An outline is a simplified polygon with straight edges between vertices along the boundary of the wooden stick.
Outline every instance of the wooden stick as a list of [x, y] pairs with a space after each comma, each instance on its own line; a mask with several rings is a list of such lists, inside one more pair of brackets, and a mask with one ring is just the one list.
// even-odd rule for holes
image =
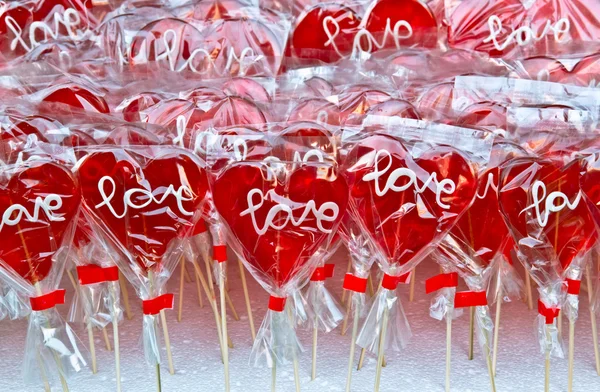
[[561, 336], [562, 334], [562, 324], [563, 324], [562, 320], [562, 316], [563, 312], [559, 312], [558, 319], [557, 317], [558, 323], [558, 331]]
[[158, 362], [156, 366], [157, 385], [157, 390], [158, 392], [162, 392], [162, 386], [160, 369], [160, 365]]
[[207, 282], [209, 286], [211, 293], [215, 294], [213, 278], [213, 274], [211, 266], [212, 261], [209, 257], [205, 259], [205, 264], [207, 275]]
[[112, 351], [112, 349], [110, 341], [107, 333], [106, 328], [102, 328], [103, 335], [106, 347], [108, 351]]
[[[349, 254], [348, 261], [347, 269], [346, 273], [350, 273], [352, 269], [352, 258]], [[347, 294], [348, 296], [347, 290], [345, 290], [343, 289], [341, 301], [345, 304], [346, 298]], [[351, 295], [350, 296], [351, 298]]]
[[229, 373], [228, 348], [226, 339], [228, 335], [226, 311], [226, 295], [225, 276], [225, 272], [223, 264], [219, 262], [219, 283], [220, 295], [221, 315], [221, 319], [223, 338], [222, 344], [223, 350], [224, 371], [225, 379], [225, 391], [230, 392]]
[[492, 367], [491, 356], [489, 348], [489, 343], [486, 336], [486, 342], [484, 351], [485, 351], [486, 360], [489, 378], [490, 378], [490, 382], [491, 392], [496, 392], [495, 379], [495, 378]]
[[169, 373], [173, 376], [175, 373], [172, 356], [170, 341], [167, 323], [166, 316], [164, 309], [160, 311], [160, 315], [166, 347], [169, 370]]
[[97, 362], [96, 355], [94, 338], [92, 326], [92, 324], [88, 319], [87, 326], [88, 339], [89, 343], [90, 351], [92, 363], [92, 373], [95, 374], [97, 373]]
[[199, 279], [201, 283], [213, 311], [217, 329], [218, 339], [220, 347], [222, 359], [223, 361], [223, 340], [220, 319], [220, 315], [218, 310], [215, 296], [211, 293], [208, 284], [200, 267], [197, 261], [194, 261], [193, 263], [196, 274], [197, 279]]
[[231, 299], [226, 287], [225, 295], [228, 306], [236, 322], [240, 320], [239, 316]]
[[[502, 295], [502, 288], [500, 284], [498, 284], [498, 287], [496, 301], [496, 310], [494, 331], [493, 342], [493, 351], [492, 368], [494, 376], [496, 375], [497, 355], [498, 350], [499, 334], [500, 319], [501, 315]], [[500, 279], [500, 277], [497, 278]]]
[[121, 272], [119, 272], [119, 282], [123, 299], [125, 310], [126, 316], [128, 320], [132, 320], [131, 308], [130, 310], [129, 299], [129, 295], [126, 284], [125, 280]]
[[589, 263], [586, 267], [586, 279], [589, 290], [588, 291], [588, 297], [590, 305], [590, 314], [591, 318], [592, 334], [594, 349], [596, 368], [597, 374], [600, 375], [600, 354], [598, 344], [598, 340], [596, 319], [595, 315], [591, 308], [591, 304], [593, 297], [592, 281], [592, 277], [590, 268]]
[[359, 361], [357, 367], [358, 372], [363, 366], [366, 353], [366, 349], [362, 347], [361, 352], [359, 357]]
[[410, 278], [409, 291], [409, 302], [413, 302], [414, 298], [414, 292], [416, 273], [416, 266], [412, 271]]
[[43, 366], [43, 363], [40, 354], [39, 350], [36, 350], [36, 356], [41, 375], [42, 381], [44, 385], [44, 388], [45, 392], [51, 392], [51, 388]]
[[473, 360], [474, 356], [474, 331], [475, 307], [470, 307], [470, 314], [469, 335], [469, 349], [468, 358], [469, 360]]
[[[88, 315], [86, 313], [86, 327], [88, 336], [88, 340], [91, 358], [92, 366], [92, 373], [95, 374], [97, 373], [97, 360], [95, 347], [95, 343], [92, 325]], [[72, 285], [77, 295], [79, 295], [81, 301], [84, 300], [80, 289], [75, 278], [70, 270], [67, 270], [67, 274]]]
[[451, 365], [451, 345], [452, 323], [452, 318], [450, 312], [446, 316], [447, 331], [446, 332], [446, 368], [445, 391], [450, 392], [450, 387]]
[[200, 308], [204, 308], [203, 296], [202, 293], [201, 284], [197, 276], [196, 277], [195, 282], [197, 290], [198, 298], [198, 300]]
[[529, 272], [526, 268], [525, 271], [525, 277], [526, 293], [527, 303], [529, 310], [533, 310], [533, 301], [532, 294], [531, 281]]
[[575, 326], [575, 320], [569, 320], [569, 340], [568, 363], [568, 392], [572, 392], [573, 377], [574, 359], [574, 348]]
[[[346, 304], [346, 313], [341, 330], [341, 335], [344, 337], [347, 331], [348, 321], [350, 317], [350, 314], [352, 302], [352, 295], [349, 295], [349, 298]], [[348, 290], [343, 290], [346, 291]]]
[[[350, 352], [348, 366], [348, 371], [346, 385], [346, 392], [350, 392], [351, 385], [352, 371], [355, 354], [356, 341], [358, 330], [358, 324], [360, 316], [359, 309], [357, 305], [354, 312], [351, 341], [350, 346]], [[352, 294], [349, 294], [348, 303], [352, 303]], [[350, 317], [348, 314], [346, 318]]]
[[374, 296], [374, 288], [371, 276], [371, 274], [369, 274], [367, 282], [368, 292], [369, 292], [369, 296], [372, 297]]
[[293, 354], [293, 364], [294, 372], [295, 390], [296, 392], [300, 392], [300, 384], [299, 369], [299, 365], [297, 355], [295, 351]]
[[179, 297], [178, 300], [178, 310], [177, 321], [181, 323], [182, 317], [183, 300], [184, 286], [185, 265], [185, 261], [182, 256], [182, 258], [180, 261], [181, 266], [180, 271]]
[[318, 323], [315, 318], [315, 322], [313, 328], [313, 337], [312, 358], [312, 363], [311, 380], [314, 380], [316, 377], [316, 372], [317, 350], [318, 328]]
[[184, 273], [186, 282], [189, 283], [193, 282], [192, 281], [192, 279], [185, 265], [185, 263], [181, 263], [183, 264], [183, 268], [182, 266]]
[[238, 258], [238, 263], [240, 274], [245, 300], [249, 322], [252, 339], [254, 341], [256, 337], [256, 333], [253, 319], [253, 315], [252, 308], [249, 296], [245, 274], [245, 271], [242, 260]]
[[[550, 381], [550, 350], [546, 348], [545, 359], [545, 392], [550, 392], [550, 387], [549, 389]], [[546, 332], [546, 340], [549, 341], [550, 339], [550, 332], [548, 327], [547, 325], [545, 326]]]
[[117, 303], [116, 282], [109, 282], [110, 288], [111, 293], [113, 297], [113, 304], [115, 305], [113, 309], [113, 318], [112, 322], [113, 326], [113, 339], [115, 355], [116, 383], [117, 381], [117, 392], [121, 392], [121, 381], [120, 358], [120, 346], [118, 324], [118, 316], [117, 318], [118, 310], [116, 305]]
[[272, 368], [272, 374], [271, 387], [271, 391], [274, 392], [276, 391], [276, 362], [274, 362]]
[[384, 349], [387, 330], [387, 325], [388, 321], [389, 313], [387, 306], [386, 306], [383, 313], [381, 333], [379, 343], [378, 354], [378, 358], [376, 372], [375, 388], [374, 391], [379, 392], [380, 388], [380, 382], [383, 362], [384, 354]]

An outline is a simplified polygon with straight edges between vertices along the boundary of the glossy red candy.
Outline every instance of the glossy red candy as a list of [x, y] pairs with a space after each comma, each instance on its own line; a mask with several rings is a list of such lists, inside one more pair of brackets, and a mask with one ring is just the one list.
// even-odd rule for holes
[[593, 245], [595, 237], [594, 223], [582, 198], [580, 183], [581, 163], [575, 160], [565, 165], [560, 160], [541, 160], [533, 158], [522, 158], [507, 164], [503, 169], [500, 176], [499, 199], [501, 210], [516, 242], [525, 244], [524, 247], [549, 261], [560, 276], [576, 257], [584, 253]]
[[404, 145], [399, 140], [383, 135], [373, 135], [359, 142], [349, 153], [345, 162], [345, 171], [350, 179], [352, 214], [358, 219], [391, 265], [401, 265], [409, 262], [430, 244], [439, 240], [453, 225], [475, 197], [477, 189], [477, 177], [472, 166], [460, 153], [453, 149], [445, 147], [436, 147], [423, 152], [418, 158], [413, 158]]
[[104, 98], [92, 92], [85, 88], [74, 85], [70, 86], [65, 86], [54, 89], [42, 99], [42, 102], [48, 106], [48, 110], [56, 109], [64, 111], [68, 111], [72, 108], [82, 111], [96, 113], [106, 114], [110, 112], [110, 109]]
[[137, 161], [128, 152], [121, 150], [95, 152], [83, 158], [78, 165], [77, 174], [81, 184], [83, 199], [87, 209], [108, 232], [109, 236], [145, 270], [152, 268], [158, 269], [164, 255], [175, 238], [185, 236], [192, 231], [198, 219], [198, 213], [207, 192], [207, 179], [204, 170], [189, 156], [183, 153], [174, 155], [168, 152], [160, 153], [145, 162]]
[[348, 188], [344, 178], [339, 176], [330, 168], [328, 172], [313, 166], [303, 166], [288, 174], [285, 180], [269, 175], [265, 164], [245, 162], [234, 164], [217, 176], [213, 190], [216, 208], [242, 247], [245, 260], [269, 279], [269, 283], [277, 287], [283, 286], [298, 273], [334, 230], [344, 214], [348, 198]]
[[79, 210], [80, 200], [80, 190], [69, 170], [54, 163], [34, 163], [29, 167], [19, 170], [6, 182], [0, 185], [0, 211], [2, 211], [2, 220], [0, 228], [0, 258], [17, 273], [31, 283], [34, 284], [44, 279], [51, 270], [54, 257], [61, 247], [68, 245], [65, 241], [71, 241], [69, 233]]

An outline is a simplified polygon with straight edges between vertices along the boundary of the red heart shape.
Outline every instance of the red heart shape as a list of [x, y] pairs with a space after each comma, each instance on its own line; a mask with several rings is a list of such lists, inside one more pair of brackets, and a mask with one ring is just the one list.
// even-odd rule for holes
[[0, 258], [21, 276], [33, 284], [43, 280], [50, 272], [55, 254], [62, 247], [69, 245], [75, 218], [78, 214], [80, 202], [80, 190], [69, 170], [54, 163], [44, 163], [38, 162], [19, 170], [11, 176], [7, 183], [0, 185], [0, 211], [2, 211], [2, 223], [0, 239]]
[[593, 221], [583, 200], [580, 185], [580, 174], [583, 170], [581, 162], [576, 160], [566, 164], [558, 159], [541, 160], [533, 158], [521, 158], [508, 163], [503, 167], [500, 175], [499, 196], [500, 208], [510, 228], [515, 242], [525, 244], [519, 247], [526, 257], [535, 252], [535, 259], [542, 259], [557, 267], [556, 272], [560, 275], [578, 255], [581, 255], [593, 245], [595, 237], [595, 229]]
[[349, 175], [351, 185], [350, 208], [355, 218], [360, 222], [383, 253], [390, 265], [401, 265], [409, 262], [431, 243], [440, 239], [452, 226], [469, 205], [475, 196], [477, 188], [477, 178], [473, 168], [460, 153], [450, 147], [437, 147], [429, 149], [417, 158], [413, 158], [403, 143], [392, 137], [384, 135], [373, 135], [361, 141], [349, 152], [345, 165], [345, 172]]
[[[348, 189], [345, 179], [337, 175], [332, 168], [326, 169], [322, 167], [305, 165], [295, 170], [284, 180], [278, 179], [272, 174], [264, 163], [237, 162], [218, 175], [214, 183], [213, 192], [216, 209], [239, 243], [245, 260], [269, 280], [267, 284], [279, 287], [283, 286], [296, 275], [336, 228], [344, 213], [348, 198]], [[332, 210], [332, 203], [336, 204], [338, 209], [336, 213]], [[282, 211], [281, 207], [288, 208], [290, 212]]]
[[178, 237], [183, 237], [191, 232], [199, 217], [198, 213], [206, 196], [208, 184], [205, 171], [190, 155], [178, 150], [163, 151], [149, 158], [142, 159], [124, 150], [96, 151], [83, 158], [77, 165], [77, 174], [80, 180], [83, 198], [87, 211], [110, 232], [111, 239], [118, 242], [121, 248], [132, 256], [145, 271], [160, 264], [172, 240]]

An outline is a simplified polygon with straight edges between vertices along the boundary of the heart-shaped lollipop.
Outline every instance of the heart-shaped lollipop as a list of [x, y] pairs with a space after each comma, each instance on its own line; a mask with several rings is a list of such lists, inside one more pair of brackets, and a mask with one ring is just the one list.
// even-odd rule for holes
[[262, 275], [266, 275], [274, 286], [281, 287], [294, 277], [331, 234], [341, 219], [346, 207], [348, 198], [348, 189], [345, 179], [337, 175], [332, 167], [327, 168], [316, 166], [305, 165], [286, 175], [286, 179], [280, 179], [266, 163], [239, 162], [232, 165], [217, 176], [213, 189], [215, 205], [219, 213], [241, 245], [244, 259]]
[[477, 177], [472, 166], [460, 153], [450, 147], [438, 147], [427, 150], [417, 157], [412, 157], [403, 143], [392, 137], [384, 135], [373, 135], [359, 142], [350, 152], [345, 162], [347, 175], [351, 178], [351, 186], [350, 209], [355, 218], [359, 220], [391, 265], [401, 265], [410, 261], [422, 250], [430, 244], [440, 239], [452, 226], [474, 198], [477, 190]]
[[192, 230], [199, 217], [198, 211], [207, 194], [207, 179], [204, 171], [190, 155], [179, 150], [159, 153], [143, 162], [124, 150], [92, 152], [79, 162], [77, 172], [81, 184], [83, 197], [87, 210], [109, 231], [108, 235], [136, 260], [142, 268], [147, 269], [160, 263], [172, 240], [178, 237], [183, 237]]
[[38, 162], [23, 168], [12, 175], [7, 183], [0, 185], [0, 211], [2, 211], [2, 220], [0, 224], [0, 258], [18, 274], [33, 284], [43, 280], [51, 270], [54, 257], [61, 247], [69, 245], [64, 241], [70, 241], [75, 217], [77, 216], [81, 199], [80, 190], [69, 170], [54, 163], [47, 162], [43, 163]]
[[575, 258], [586, 251], [592, 246], [595, 233], [594, 223], [583, 200], [580, 185], [581, 162], [574, 160], [565, 165], [559, 160], [543, 160], [532, 158], [521, 158], [513, 161], [504, 166], [500, 175], [499, 198], [501, 210], [511, 230], [513, 237], [523, 253], [536, 252], [538, 258], [545, 258], [545, 262], [554, 267], [555, 273], [561, 276]]

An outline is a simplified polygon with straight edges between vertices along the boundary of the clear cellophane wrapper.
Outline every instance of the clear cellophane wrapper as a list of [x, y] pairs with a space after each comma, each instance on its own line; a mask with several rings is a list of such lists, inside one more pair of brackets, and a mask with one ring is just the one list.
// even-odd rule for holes
[[30, 311], [22, 371], [25, 382], [39, 384], [64, 380], [87, 365], [78, 347], [78, 339], [69, 325], [63, 320], [55, 306], [63, 302], [59, 287], [65, 266], [70, 256], [72, 239], [79, 213], [80, 199], [79, 187], [68, 169], [48, 158], [40, 157], [3, 166], [3, 182], [7, 190], [2, 198], [5, 211], [12, 209], [13, 214], [4, 217], [2, 228], [3, 248], [0, 258], [0, 278], [5, 296], [4, 304], [10, 317], [17, 317]]
[[276, 14], [266, 15], [246, 8], [249, 12], [245, 15], [241, 14], [231, 18], [208, 20], [199, 20], [192, 17], [177, 17], [165, 10], [161, 11], [163, 15], [152, 13], [123, 14], [107, 17], [100, 30], [102, 34], [102, 44], [105, 54], [124, 69], [131, 67], [142, 70], [156, 68], [166, 69], [172, 72], [211, 78], [230, 76], [274, 76], [279, 73], [290, 28], [290, 22], [283, 17]]
[[[69, 316], [69, 321], [74, 322], [83, 322], [97, 328], [105, 328], [108, 324], [122, 321], [123, 311], [120, 301], [120, 286], [118, 280], [114, 281], [103, 281], [95, 283], [83, 284], [80, 277], [79, 284], [72, 301]], [[119, 255], [110, 255], [110, 249], [104, 248], [101, 243], [96, 243], [89, 241], [74, 249], [73, 260], [76, 266], [84, 267], [92, 265], [104, 268], [116, 267], [115, 259]]]
[[[308, 283], [308, 287], [305, 294], [307, 303], [309, 307], [305, 311], [308, 315], [309, 322], [307, 324], [308, 328], [316, 328], [321, 331], [328, 332], [336, 328], [343, 319], [344, 315], [337, 300], [325, 285], [326, 279], [322, 280], [312, 280]], [[319, 260], [317, 268], [324, 268], [325, 263], [333, 256], [341, 244], [339, 240], [333, 243], [327, 250], [319, 249], [316, 253], [314, 257]]]
[[203, 161], [185, 150], [176, 147], [160, 146], [94, 146], [78, 148], [78, 152], [82, 157], [74, 168], [82, 187], [84, 206], [84, 216], [89, 223], [97, 241], [114, 256], [114, 260], [120, 271], [136, 290], [139, 298], [144, 302], [143, 331], [142, 338], [146, 360], [150, 365], [160, 364], [160, 350], [158, 328], [158, 316], [165, 309], [172, 308], [172, 300], [166, 292], [166, 284], [179, 262], [184, 256], [187, 243], [195, 225], [200, 220], [208, 188]]
[[[286, 300], [305, 285], [319, 261], [315, 256], [321, 248], [327, 250], [347, 203], [347, 185], [332, 162], [319, 162], [285, 161], [285, 155], [267, 153], [258, 159], [247, 156], [245, 161], [236, 160], [232, 151], [228, 158], [219, 154], [219, 148], [214, 152], [228, 163], [214, 166], [211, 182], [212, 195], [221, 222], [226, 229], [230, 245], [250, 273], [270, 295], [269, 308], [258, 332], [250, 356], [250, 363], [255, 366], [265, 364], [270, 367], [295, 360], [302, 349], [297, 337], [294, 326], [300, 316], [291, 314], [294, 306], [297, 314], [299, 306], [292, 304], [303, 299]], [[302, 195], [298, 194], [297, 181], [302, 177], [307, 181], [302, 187]], [[319, 208], [328, 212], [327, 224], [322, 220]], [[307, 210], [307, 200], [310, 205], [314, 204], [315, 216]], [[263, 195], [260, 202], [257, 196]]]
[[446, 14], [445, 22], [448, 27], [448, 43], [450, 47], [482, 52], [494, 57], [513, 58], [521, 58], [541, 56], [566, 58], [582, 56], [586, 54], [597, 52], [600, 32], [595, 16], [599, 10], [598, 4], [594, 2], [562, 0], [548, 2], [544, 1], [521, 0], [500, 2], [493, 0], [445, 0]]
[[[522, 278], [517, 271], [512, 263], [512, 260], [508, 260], [504, 254], [492, 260], [492, 276], [496, 278], [491, 282], [490, 288], [492, 291], [489, 296], [491, 305], [497, 301], [511, 302], [522, 298], [524, 287], [524, 283]], [[497, 295], [501, 292], [501, 296]]]
[[[489, 159], [493, 138], [490, 133], [417, 120], [394, 117], [368, 116], [364, 121], [362, 130], [345, 129], [342, 139], [355, 148], [346, 157], [345, 172], [353, 186], [352, 194], [357, 193], [357, 198], [351, 198], [349, 212], [369, 237], [375, 249], [380, 268], [384, 274], [396, 281], [396, 285], [380, 288], [358, 337], [357, 344], [377, 353], [382, 329], [386, 330], [383, 347], [398, 349], [404, 346], [410, 335], [407, 321], [395, 288], [400, 277], [409, 273], [437, 244], [475, 197], [478, 170], [483, 170]], [[465, 178], [458, 198], [451, 197], [453, 205], [442, 203], [439, 192], [421, 184], [431, 182], [434, 175], [428, 171], [435, 170], [435, 164], [424, 170], [416, 162], [427, 165], [430, 160], [440, 163], [436, 157], [436, 150], [445, 151], [446, 164], [453, 166], [452, 170], [445, 169], [444, 176]], [[454, 180], [437, 178], [441, 173], [434, 172], [438, 186], [443, 182], [455, 184]], [[401, 193], [412, 185], [418, 191], [413, 194]], [[391, 190], [398, 199], [384, 196]], [[401, 238], [411, 238], [412, 244], [403, 243]], [[426, 222], [431, 229], [420, 230]], [[387, 174], [395, 163], [399, 167]], [[456, 188], [451, 186], [452, 190], [449, 194], [455, 194]], [[396, 211], [406, 211], [399, 217]], [[399, 181], [402, 176], [407, 176], [407, 180]], [[426, 151], [434, 155], [427, 157]], [[382, 325], [387, 318], [387, 325]]]
[[[517, 245], [518, 257], [539, 287], [540, 300], [536, 325], [541, 352], [547, 352], [560, 357], [564, 356], [562, 341], [557, 329], [556, 315], [563, 310], [573, 323], [577, 318], [578, 300], [578, 293], [569, 289], [570, 281], [581, 281], [586, 255], [595, 241], [595, 233], [593, 220], [585, 204], [579, 182], [580, 174], [584, 169], [581, 161], [565, 150], [556, 150], [543, 157], [520, 158], [503, 165], [498, 193], [502, 212]], [[554, 134], [557, 146], [566, 147], [560, 140], [562, 136]], [[552, 207], [549, 203], [550, 199], [554, 199]]]

